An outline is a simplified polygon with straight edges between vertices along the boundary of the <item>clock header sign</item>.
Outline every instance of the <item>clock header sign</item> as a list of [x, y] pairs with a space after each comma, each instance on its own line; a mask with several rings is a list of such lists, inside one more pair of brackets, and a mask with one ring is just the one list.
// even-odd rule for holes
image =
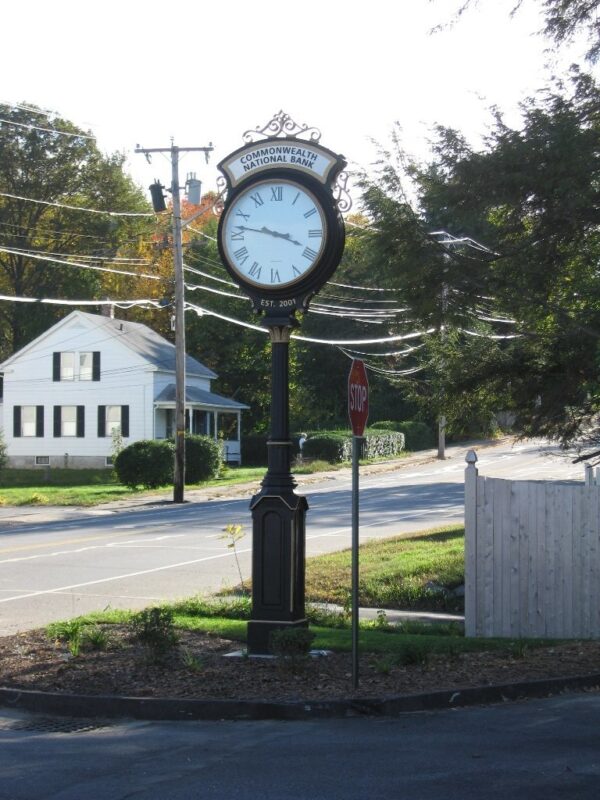
[[233, 279], [250, 298], [256, 310], [270, 317], [293, 317], [296, 310], [307, 310], [310, 300], [336, 269], [343, 253], [345, 239], [341, 199], [346, 184], [340, 182], [346, 162], [344, 158], [319, 144], [320, 132], [305, 126], [299, 126], [281, 111], [264, 129], [245, 133], [246, 144], [226, 157], [218, 165], [224, 177], [227, 195], [219, 223], [217, 238], [221, 259]]

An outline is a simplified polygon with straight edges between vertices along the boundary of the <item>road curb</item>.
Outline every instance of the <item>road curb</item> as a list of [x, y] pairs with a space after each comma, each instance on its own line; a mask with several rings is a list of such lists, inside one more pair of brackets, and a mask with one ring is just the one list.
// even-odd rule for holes
[[395, 716], [403, 713], [492, 704], [548, 696], [564, 692], [600, 688], [600, 673], [589, 675], [547, 679], [398, 696], [333, 700], [265, 701], [235, 700], [204, 700], [184, 698], [151, 698], [98, 695], [66, 694], [6, 688], [0, 688], [0, 706], [14, 710], [78, 717], [97, 717], [107, 719], [125, 718], [150, 721], [203, 720], [299, 720], [369, 716]]

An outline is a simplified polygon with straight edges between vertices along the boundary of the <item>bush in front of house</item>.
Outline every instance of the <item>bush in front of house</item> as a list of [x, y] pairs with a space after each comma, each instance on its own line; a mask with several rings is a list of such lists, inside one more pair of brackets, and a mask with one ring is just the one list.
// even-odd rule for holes
[[414, 451], [430, 449], [436, 446], [435, 435], [429, 426], [422, 422], [414, 421], [406, 421], [402, 422], [394, 421], [382, 421], [374, 423], [371, 427], [380, 430], [387, 430], [396, 431], [404, 434], [405, 438], [405, 445], [407, 450]]
[[220, 446], [213, 438], [202, 435], [185, 435], [185, 479], [186, 483], [194, 484], [217, 477], [220, 469], [222, 459]]
[[165, 440], [141, 440], [133, 443], [119, 452], [114, 461], [114, 468], [119, 482], [130, 488], [134, 489], [140, 486], [151, 489], [172, 483], [173, 479], [174, 447], [172, 442]]
[[6, 466], [8, 459], [7, 452], [7, 448], [4, 440], [2, 431], [0, 429], [0, 471]]
[[364, 459], [369, 459], [391, 457], [398, 455], [404, 450], [405, 442], [405, 437], [403, 433], [394, 431], [378, 431], [368, 430], [366, 434], [364, 441], [361, 448], [360, 457]]
[[352, 442], [350, 436], [335, 433], [323, 432], [308, 437], [304, 443], [302, 453], [303, 458], [326, 461], [332, 463], [347, 461], [350, 459], [352, 450]]

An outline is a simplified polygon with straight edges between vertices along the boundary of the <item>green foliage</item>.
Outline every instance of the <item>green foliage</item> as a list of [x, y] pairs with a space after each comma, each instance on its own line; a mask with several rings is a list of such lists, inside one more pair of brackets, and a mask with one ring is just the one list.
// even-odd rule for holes
[[130, 624], [133, 637], [143, 644], [147, 651], [150, 662], [161, 663], [178, 643], [179, 638], [175, 629], [174, 620], [174, 613], [172, 609], [167, 607], [152, 607], [143, 610], [132, 617]]
[[[4, 196], [0, 200], [0, 220], [5, 248], [19, 249], [21, 254], [0, 253], [0, 293], [7, 295], [93, 299], [100, 293], [103, 279], [98, 272], [78, 269], [25, 256], [23, 252], [49, 252], [60, 258], [60, 254], [76, 252], [82, 256], [113, 258], [122, 243], [143, 230], [150, 230], [151, 220], [85, 213], [56, 205], [60, 204], [112, 211], [147, 212], [149, 207], [141, 191], [123, 171], [125, 154], [102, 155], [93, 139], [71, 122], [56, 115], [44, 115], [44, 124], [40, 126], [40, 115], [33, 106], [30, 110], [0, 103], [0, 118], [8, 122], [0, 127], [0, 192], [41, 201], [37, 203]], [[0, 361], [29, 342], [65, 315], [64, 308], [40, 304], [33, 313], [21, 303], [3, 303], [0, 319]], [[57, 135], [54, 130], [62, 131], [72, 135]]]
[[405, 443], [405, 438], [403, 433], [391, 431], [387, 432], [374, 432], [369, 429], [362, 445], [361, 450], [360, 457], [366, 459], [371, 459], [397, 456], [403, 451]]
[[2, 430], [0, 430], [0, 471], [5, 467], [8, 461], [7, 453], [6, 444], [4, 439]]
[[114, 468], [119, 481], [130, 488], [134, 489], [139, 486], [151, 489], [169, 484], [173, 479], [174, 444], [165, 440], [140, 440], [124, 448], [117, 456], [114, 463]]
[[55, 641], [65, 643], [73, 657], [79, 656], [82, 648], [93, 650], [105, 650], [108, 644], [108, 635], [97, 623], [87, 620], [83, 616], [66, 621], [62, 621], [48, 625], [46, 629], [47, 636]]
[[218, 538], [228, 541], [227, 548], [233, 550], [234, 555], [240, 580], [240, 585], [242, 593], [246, 593], [246, 589], [243, 578], [237, 550], [237, 545], [239, 541], [244, 538], [245, 532], [241, 524], [230, 523], [223, 529], [223, 533]]
[[347, 461], [351, 457], [352, 445], [351, 437], [347, 435], [345, 436], [329, 433], [320, 433], [307, 439], [303, 447], [303, 457], [317, 459], [333, 463], [338, 462]]
[[407, 450], [413, 452], [433, 448], [435, 445], [435, 439], [434, 434], [430, 427], [423, 422], [415, 421], [407, 421], [403, 422], [391, 421], [381, 421], [372, 424], [370, 428], [396, 431], [404, 434], [405, 440], [405, 446]]
[[[373, 608], [404, 609], [455, 612], [462, 611], [464, 599], [453, 591], [464, 583], [464, 530], [457, 528], [441, 529], [441, 531], [367, 542], [360, 547], [361, 578], [359, 588], [362, 605]], [[306, 578], [306, 594], [309, 601], [343, 605], [348, 601], [351, 578], [351, 550], [344, 550], [307, 559]]]
[[193, 484], [212, 479], [218, 475], [221, 462], [221, 452], [218, 443], [208, 436], [192, 435], [185, 435], [185, 477], [186, 483]]
[[171, 605], [172, 610], [177, 616], [194, 617], [227, 617], [233, 619], [246, 620], [250, 619], [251, 613], [251, 599], [246, 596], [237, 597], [234, 599], [208, 599], [198, 596], [179, 601]]
[[293, 668], [299, 667], [308, 658], [312, 644], [315, 638], [315, 633], [304, 627], [289, 627], [274, 630], [270, 633], [269, 640], [269, 648], [272, 654], [288, 664]]

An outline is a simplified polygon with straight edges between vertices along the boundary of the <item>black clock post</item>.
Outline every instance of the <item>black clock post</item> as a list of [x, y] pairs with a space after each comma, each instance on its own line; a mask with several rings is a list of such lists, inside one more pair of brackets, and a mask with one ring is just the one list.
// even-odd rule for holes
[[308, 311], [310, 301], [337, 268], [343, 252], [345, 237], [341, 210], [349, 210], [351, 203], [345, 189], [344, 158], [319, 144], [320, 134], [316, 129], [298, 125], [281, 111], [263, 129], [245, 132], [245, 144], [219, 163], [227, 193], [217, 234], [220, 257], [230, 275], [251, 300], [256, 311], [264, 316], [261, 324], [268, 329], [272, 346], [271, 428], [268, 443], [268, 468], [260, 490], [251, 503], [253, 525], [252, 554], [252, 615], [248, 625], [248, 652], [253, 656], [270, 652], [270, 635], [273, 630], [306, 626], [305, 607], [305, 519], [308, 506], [306, 499], [295, 492], [296, 483], [291, 473], [292, 445], [289, 428], [289, 344], [292, 331], [298, 324], [294, 314]]
[[289, 350], [290, 334], [297, 321], [291, 317], [279, 318], [267, 317], [264, 322], [268, 327], [272, 346], [271, 429], [268, 444], [268, 468], [259, 493], [251, 501], [253, 527], [252, 550], [252, 617], [248, 625], [248, 651], [252, 654], [269, 653], [269, 638], [272, 630], [287, 627], [303, 627], [307, 625], [305, 614], [305, 517], [308, 504], [305, 498], [294, 493], [296, 483], [291, 473], [291, 457], [292, 443], [289, 432]]

